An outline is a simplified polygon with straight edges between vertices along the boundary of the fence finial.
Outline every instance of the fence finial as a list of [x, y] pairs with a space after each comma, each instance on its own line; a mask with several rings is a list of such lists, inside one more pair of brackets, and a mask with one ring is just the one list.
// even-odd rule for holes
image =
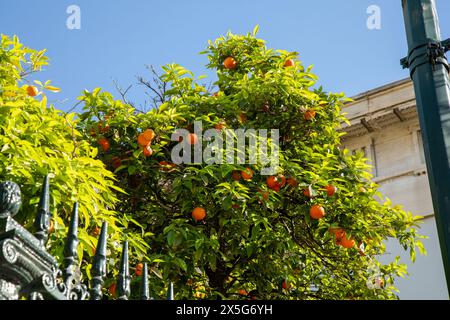
[[141, 293], [141, 300], [149, 300], [153, 299], [150, 297], [149, 291], [148, 274], [148, 270], [147, 263], [144, 263], [142, 275], [141, 284], [141, 289], [140, 287]]
[[51, 215], [50, 210], [49, 200], [50, 196], [49, 187], [49, 176], [47, 175], [44, 179], [40, 200], [39, 202], [37, 215], [34, 223], [35, 231], [34, 236], [40, 241], [40, 245], [44, 247], [48, 239], [48, 235], [49, 231]]
[[167, 300], [174, 300], [174, 295], [173, 282], [171, 282], [170, 281], [168, 290], [167, 295]]
[[103, 222], [101, 232], [94, 257], [92, 272], [93, 277], [92, 280], [91, 296], [91, 300], [99, 300], [103, 297], [102, 291], [102, 287], [104, 282], [104, 278], [106, 274], [106, 256], [107, 234], [107, 229], [108, 225], [107, 222]]
[[17, 214], [22, 204], [20, 187], [15, 183], [10, 181], [0, 182], [0, 218], [12, 217]]
[[129, 262], [128, 245], [128, 241], [124, 241], [123, 246], [120, 269], [117, 286], [118, 294], [118, 299], [121, 300], [128, 300], [128, 298], [130, 294], [130, 281]]
[[64, 249], [64, 262], [65, 266], [64, 273], [64, 277], [65, 283], [69, 291], [70, 291], [75, 281], [77, 284], [81, 279], [80, 272], [78, 266], [78, 255], [77, 250], [79, 241], [77, 236], [78, 232], [78, 204], [76, 201], [73, 206], [72, 215], [70, 223], [67, 237]]

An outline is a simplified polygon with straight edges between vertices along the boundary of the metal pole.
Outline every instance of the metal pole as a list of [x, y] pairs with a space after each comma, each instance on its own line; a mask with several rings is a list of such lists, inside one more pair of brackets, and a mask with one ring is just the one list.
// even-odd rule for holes
[[403, 11], [408, 45], [408, 57], [402, 60], [403, 67], [409, 67], [415, 90], [418, 113], [423, 140], [429, 180], [440, 244], [448, 289], [450, 290], [450, 91], [449, 68], [445, 53], [449, 48], [448, 41], [441, 42], [438, 18], [434, 0], [402, 0]]

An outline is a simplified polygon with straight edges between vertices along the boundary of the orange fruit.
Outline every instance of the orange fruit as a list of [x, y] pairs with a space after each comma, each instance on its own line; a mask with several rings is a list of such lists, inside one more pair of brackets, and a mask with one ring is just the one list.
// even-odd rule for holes
[[238, 171], [234, 170], [232, 173], [232, 179], [235, 181], [239, 181], [241, 179], [241, 175], [240, 171]]
[[35, 86], [29, 85], [26, 89], [28, 95], [32, 97], [36, 96], [38, 94], [38, 90]]
[[110, 147], [110, 143], [109, 143], [108, 139], [104, 138], [102, 138], [98, 140], [98, 142], [102, 148], [103, 150], [103, 151], [107, 152], [108, 151]]
[[143, 271], [143, 265], [144, 267], [143, 263], [138, 263], [136, 266], [135, 270], [135, 274], [138, 276], [141, 276]]
[[188, 144], [193, 145], [197, 144], [198, 142], [198, 137], [195, 133], [191, 133], [189, 134], [188, 134], [187, 138]]
[[240, 289], [239, 291], [239, 295], [246, 296], [248, 295], [248, 292], [244, 289]]
[[295, 66], [295, 63], [293, 59], [289, 59], [285, 61], [284, 66], [285, 67], [290, 67]]
[[333, 228], [329, 228], [329, 232], [333, 234], [334, 234], [337, 243], [341, 243], [340, 242], [344, 237], [346, 237], [346, 233], [344, 229], [335, 227], [331, 227]]
[[298, 186], [299, 183], [298, 182], [295, 178], [291, 177], [290, 176], [287, 180], [287, 184], [294, 188]]
[[310, 209], [310, 214], [311, 218], [317, 220], [322, 219], [325, 215], [325, 211], [323, 207], [319, 205], [313, 205]]
[[347, 238], [346, 234], [340, 241], [339, 244], [345, 248], [350, 248], [354, 247], [355, 243], [355, 241], [350, 237]]
[[196, 207], [192, 212], [192, 217], [193, 217], [195, 221], [199, 221], [203, 220], [206, 216], [206, 211], [205, 209], [200, 207]]
[[279, 185], [277, 177], [273, 176], [269, 176], [266, 180], [266, 182], [267, 186], [271, 189], [275, 188], [278, 184]]
[[122, 164], [121, 159], [118, 157], [113, 157], [112, 160], [112, 167], [115, 169], [119, 168]]
[[149, 144], [148, 146], [144, 147], [143, 152], [143, 153], [145, 156], [146, 157], [150, 157], [153, 153], [153, 151], [151, 147], [150, 146]]
[[145, 131], [138, 135], [137, 141], [140, 146], [144, 147], [150, 144], [153, 139], [154, 139], [155, 135], [154, 131], [151, 129], [146, 129]]
[[303, 194], [307, 197], [309, 198], [313, 198], [312, 190], [311, 186], [308, 186], [307, 188], [303, 190]]
[[241, 171], [241, 175], [244, 180], [251, 180], [253, 176], [253, 172], [251, 168], [246, 168], [246, 169]]
[[232, 57], [228, 57], [224, 60], [224, 64], [223, 62], [225, 68], [230, 70], [231, 69], [235, 69], [237, 66], [237, 61]]
[[314, 110], [310, 109], [311, 110], [307, 110], [304, 115], [304, 118], [309, 121], [313, 120], [315, 118], [316, 112]]
[[329, 185], [325, 187], [327, 194], [329, 197], [333, 196], [337, 191], [337, 187], [336, 187], [332, 185]]

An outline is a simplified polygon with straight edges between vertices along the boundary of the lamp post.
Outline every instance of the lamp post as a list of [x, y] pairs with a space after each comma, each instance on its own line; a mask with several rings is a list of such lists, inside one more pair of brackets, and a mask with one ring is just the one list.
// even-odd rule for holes
[[408, 45], [408, 57], [401, 60], [403, 68], [409, 68], [411, 77], [413, 81], [421, 130], [424, 144], [424, 148], [431, 192], [448, 290], [450, 290], [450, 92], [449, 65], [445, 54], [450, 48], [449, 40], [441, 41], [438, 18], [434, 0], [402, 0], [404, 19]]

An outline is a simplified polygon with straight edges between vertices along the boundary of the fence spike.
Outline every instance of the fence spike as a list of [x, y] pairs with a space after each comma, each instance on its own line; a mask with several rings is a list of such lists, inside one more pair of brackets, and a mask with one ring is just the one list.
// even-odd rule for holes
[[35, 231], [34, 236], [39, 240], [40, 244], [44, 247], [47, 242], [48, 238], [51, 217], [49, 201], [50, 196], [49, 187], [49, 177], [47, 174], [44, 179], [43, 185], [39, 202], [37, 215], [34, 224]]
[[173, 282], [171, 282], [170, 281], [168, 290], [167, 295], [167, 300], [174, 300], [174, 295]]
[[142, 275], [141, 284], [141, 300], [152, 300], [149, 293], [148, 273], [147, 263], [144, 263]]
[[98, 300], [102, 299], [102, 287], [104, 282], [104, 278], [106, 274], [106, 256], [107, 234], [107, 229], [108, 225], [107, 222], [103, 222], [100, 236], [97, 245], [96, 251], [94, 257], [92, 269], [92, 274], [93, 276], [92, 281], [91, 296], [91, 300]]
[[130, 293], [130, 278], [131, 280], [129, 269], [129, 260], [128, 245], [128, 241], [124, 241], [122, 253], [120, 270], [117, 284], [118, 298], [120, 300], [128, 300]]
[[64, 264], [65, 262], [64, 277], [65, 283], [69, 292], [73, 286], [81, 280], [80, 273], [78, 266], [78, 255], [77, 250], [79, 241], [78, 238], [78, 204], [76, 201], [73, 206], [72, 214], [67, 237], [64, 249]]

